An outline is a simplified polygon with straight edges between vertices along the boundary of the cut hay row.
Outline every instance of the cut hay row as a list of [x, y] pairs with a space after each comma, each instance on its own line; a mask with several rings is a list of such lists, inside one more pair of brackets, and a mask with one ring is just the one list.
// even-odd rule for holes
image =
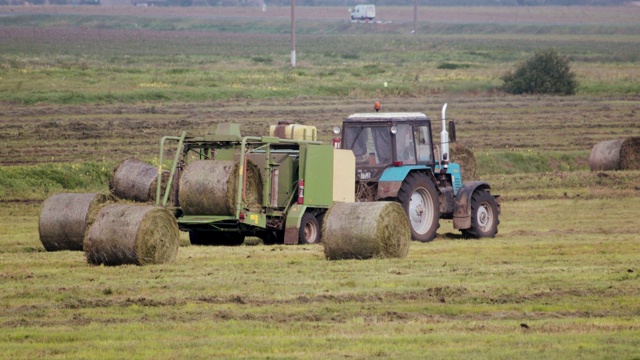
[[[235, 215], [238, 184], [238, 179], [241, 173], [239, 163], [235, 161], [200, 160], [190, 163], [181, 174], [178, 194], [180, 206], [185, 215]], [[247, 161], [246, 172], [245, 202], [251, 206], [262, 204], [262, 181], [259, 168], [252, 161]]]
[[410, 226], [406, 215], [399, 203], [391, 202], [371, 202], [367, 203], [334, 203], [325, 216], [322, 233], [325, 257], [329, 260], [383, 258], [402, 258], [407, 255], [411, 239]]
[[147, 205], [129, 204], [111, 204], [101, 208], [90, 227], [84, 240], [84, 249], [88, 263], [96, 265], [119, 265], [130, 264], [143, 265], [164, 263], [175, 259], [179, 244], [179, 231], [176, 219], [171, 212], [164, 208]]
[[[153, 202], [156, 200], [158, 176], [158, 168], [142, 161], [137, 159], [126, 159], [115, 167], [109, 180], [109, 191], [119, 198], [140, 202]], [[162, 191], [164, 195], [169, 176], [169, 172], [165, 170], [160, 178]]]
[[600, 142], [593, 146], [589, 159], [589, 166], [591, 171], [622, 170], [640, 170], [640, 137], [630, 137]]
[[75, 250], [83, 250], [83, 243], [88, 221], [92, 213], [95, 213], [99, 207], [114, 200], [111, 196], [107, 195], [92, 193], [79, 194], [75, 193], [60, 193], [52, 196], [45, 200], [41, 208], [39, 220], [39, 236], [44, 248], [48, 251]]

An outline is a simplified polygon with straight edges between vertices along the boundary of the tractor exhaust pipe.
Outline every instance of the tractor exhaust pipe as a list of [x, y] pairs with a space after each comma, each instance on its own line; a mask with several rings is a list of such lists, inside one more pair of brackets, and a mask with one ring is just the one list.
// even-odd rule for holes
[[446, 121], [446, 115], [447, 103], [445, 103], [442, 109], [442, 121], [441, 144], [441, 158], [440, 160], [444, 162], [449, 160], [449, 133], [447, 132]]

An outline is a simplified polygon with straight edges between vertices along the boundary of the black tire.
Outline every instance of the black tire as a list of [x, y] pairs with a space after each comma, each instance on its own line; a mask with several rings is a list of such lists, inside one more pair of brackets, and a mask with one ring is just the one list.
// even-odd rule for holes
[[194, 230], [189, 232], [190, 243], [193, 245], [226, 246], [238, 246], [243, 244], [245, 236], [241, 234], [237, 233], [226, 233], [207, 231], [202, 231]]
[[471, 205], [471, 228], [462, 230], [463, 235], [467, 237], [480, 238], [489, 237], [494, 238], [498, 231], [498, 223], [499, 225], [497, 205], [493, 196], [487, 191], [481, 190], [477, 190], [472, 194]]
[[211, 241], [210, 234], [209, 232], [200, 231], [192, 230], [193, 231], [189, 231], [189, 237], [191, 245], [209, 245]]
[[321, 242], [321, 231], [318, 220], [315, 215], [309, 213], [305, 213], [302, 218], [299, 231], [299, 244], [316, 244]]
[[219, 240], [217, 238], [214, 245], [233, 246], [239, 246], [243, 244], [245, 239], [245, 236], [241, 234], [237, 233], [222, 233]]
[[398, 201], [402, 206], [407, 214], [410, 223], [412, 239], [423, 242], [428, 242], [434, 239], [439, 225], [440, 210], [439, 205], [439, 198], [435, 186], [429, 177], [422, 173], [413, 172], [409, 174], [403, 183], [398, 193]]
[[325, 212], [321, 212], [321, 213], [316, 214], [316, 219], [318, 223], [319, 235], [320, 242], [322, 242], [323, 234], [322, 230], [324, 225], [323, 226], [324, 220]]

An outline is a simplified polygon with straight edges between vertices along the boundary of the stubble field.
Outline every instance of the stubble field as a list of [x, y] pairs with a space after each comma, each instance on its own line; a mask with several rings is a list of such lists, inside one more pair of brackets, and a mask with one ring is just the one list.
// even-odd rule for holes
[[[411, 8], [377, 9], [384, 24], [352, 24], [344, 20], [347, 9], [299, 8], [298, 67], [290, 68], [288, 8], [271, 8], [264, 14], [253, 8], [206, 8], [2, 7], [0, 21], [0, 291], [0, 358], [24, 359], [41, 358], [277, 358], [282, 359], [369, 358], [639, 358], [640, 273], [640, 171], [589, 172], [587, 161], [592, 146], [601, 140], [640, 135], [640, 87], [637, 61], [640, 8], [421, 8], [419, 33], [412, 36]], [[324, 141], [331, 138], [330, 129], [350, 113], [369, 111], [375, 99], [382, 102], [384, 111], [423, 111], [437, 121], [442, 104], [448, 103], [448, 116], [456, 120], [459, 141], [473, 149], [479, 164], [479, 176], [504, 198], [498, 237], [474, 241], [462, 240], [447, 221], [442, 221], [437, 238], [429, 244], [413, 243], [406, 260], [325, 261], [321, 246], [268, 246], [212, 247], [190, 246], [184, 233], [175, 263], [149, 266], [96, 267], [87, 264], [82, 252], [46, 253], [38, 239], [37, 222], [41, 201], [58, 192], [107, 191], [106, 181], [115, 163], [132, 156], [154, 163], [160, 136], [207, 132], [220, 122], [239, 122], [244, 134], [265, 135], [269, 125], [284, 119], [317, 126]], [[577, 96], [511, 96], [501, 93], [499, 76], [537, 48], [555, 47], [570, 58], [580, 83]]]

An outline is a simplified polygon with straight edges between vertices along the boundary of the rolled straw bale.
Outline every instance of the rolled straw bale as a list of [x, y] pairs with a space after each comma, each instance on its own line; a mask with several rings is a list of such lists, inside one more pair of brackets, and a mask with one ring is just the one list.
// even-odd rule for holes
[[451, 161], [457, 163], [461, 166], [462, 177], [464, 181], [473, 180], [477, 180], [477, 164], [475, 156], [472, 150], [465, 145], [457, 142], [450, 143]]
[[[179, 192], [178, 196], [180, 205], [184, 214], [189, 215], [234, 215], [236, 210], [237, 185], [240, 174], [239, 161], [200, 160], [190, 163], [184, 170], [180, 178]], [[247, 160], [246, 175], [245, 202], [250, 206], [259, 206], [262, 201], [262, 182], [260, 170], [253, 162]]]
[[44, 248], [48, 251], [73, 250], [83, 250], [83, 241], [89, 217], [91, 213], [104, 204], [114, 199], [109, 195], [90, 193], [62, 193], [51, 196], [44, 201], [40, 211], [39, 224], [39, 236]]
[[594, 145], [589, 158], [589, 166], [591, 171], [616, 170], [640, 170], [640, 137], [630, 137], [612, 140], [603, 141]]
[[[113, 169], [111, 178], [109, 180], [109, 190], [116, 196], [122, 199], [126, 199], [141, 202], [152, 202], [156, 200], [158, 176], [158, 168], [140, 160], [131, 158], [124, 160]], [[164, 194], [169, 176], [169, 171], [164, 170], [161, 177], [162, 185], [162, 194]]]
[[335, 203], [325, 215], [322, 229], [324, 250], [327, 260], [382, 258], [402, 258], [407, 255], [411, 239], [410, 226], [406, 215], [400, 204], [393, 202], [364, 202], [360, 203]]
[[137, 204], [120, 204], [107, 205], [101, 208], [88, 230], [84, 240], [84, 250], [88, 262], [95, 265], [112, 265], [135, 264], [140, 265], [164, 263], [175, 259], [179, 244], [179, 232], [177, 221], [171, 212], [162, 207]]

